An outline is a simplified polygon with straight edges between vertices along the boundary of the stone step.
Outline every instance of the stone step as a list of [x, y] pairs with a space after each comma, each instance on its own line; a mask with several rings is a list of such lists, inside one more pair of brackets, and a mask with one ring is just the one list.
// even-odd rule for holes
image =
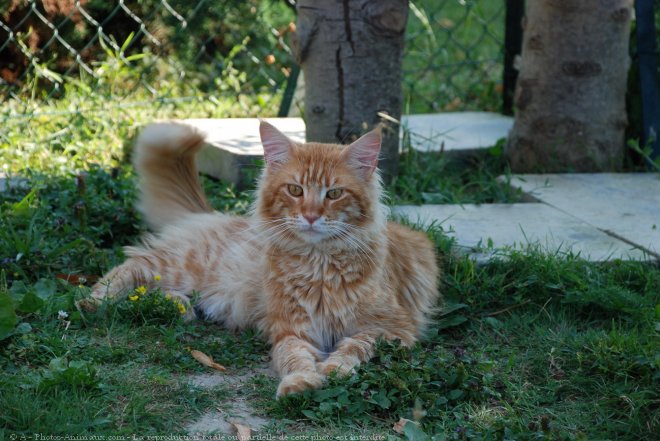
[[[409, 136], [413, 148], [421, 152], [443, 151], [449, 156], [459, 158], [485, 151], [500, 139], [506, 136], [513, 123], [513, 118], [486, 112], [457, 112], [448, 113], [417, 115], [407, 115], [402, 117], [402, 126]], [[258, 118], [229, 118], [227, 119], [188, 119], [182, 121], [199, 129], [207, 135], [207, 144], [198, 157], [198, 165], [201, 172], [240, 186], [247, 184], [246, 179], [251, 179], [254, 174], [247, 171], [255, 169], [255, 164], [263, 155], [263, 150], [259, 140]], [[303, 142], [305, 138], [305, 122], [300, 118], [269, 118], [268, 121], [296, 141]]]
[[480, 154], [496, 144], [501, 138], [506, 138], [513, 124], [513, 118], [492, 112], [450, 112], [446, 113], [409, 115], [402, 116], [402, 126], [404, 130], [410, 133], [411, 146], [416, 150], [422, 152], [436, 152], [442, 149], [449, 155], [460, 156]]
[[4, 173], [0, 171], [0, 194], [13, 188], [27, 188], [28, 184], [25, 178], [17, 177], [9, 177]]
[[520, 188], [531, 198], [543, 203], [564, 214], [579, 220], [611, 236], [626, 242], [660, 259], [660, 173], [580, 173], [578, 174], [532, 174], [514, 175], [511, 180], [511, 184]]
[[532, 245], [548, 253], [579, 253], [581, 257], [591, 261], [606, 261], [616, 259], [626, 259], [643, 260], [651, 258], [646, 253], [615, 237], [610, 236], [589, 224], [543, 203], [517, 203], [513, 204], [397, 206], [392, 208], [392, 216], [408, 218], [411, 222], [427, 225], [433, 222], [441, 226], [451, 236], [455, 238], [459, 249], [471, 255], [479, 261], [485, 261], [503, 247], [507, 247], [523, 250]]
[[[255, 118], [228, 118], [226, 119], [187, 119], [183, 121], [206, 134], [206, 144], [197, 156], [197, 165], [200, 172], [233, 184], [240, 188], [247, 186], [255, 176], [256, 165], [263, 157], [263, 148], [260, 141], [259, 128], [259, 120]], [[304, 142], [305, 136], [305, 125], [301, 118], [267, 118], [265, 120], [277, 127], [280, 131], [296, 142]]]

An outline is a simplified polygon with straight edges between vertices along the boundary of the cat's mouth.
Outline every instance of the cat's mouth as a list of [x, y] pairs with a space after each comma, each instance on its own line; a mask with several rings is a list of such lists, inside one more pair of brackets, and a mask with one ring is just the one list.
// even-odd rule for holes
[[318, 228], [311, 225], [300, 227], [298, 230], [299, 234], [306, 240], [312, 242], [317, 242], [327, 237], [327, 233]]
[[311, 226], [307, 226], [305, 227], [301, 227], [299, 230], [303, 233], [313, 235], [321, 235], [325, 233], [320, 229], [317, 227]]

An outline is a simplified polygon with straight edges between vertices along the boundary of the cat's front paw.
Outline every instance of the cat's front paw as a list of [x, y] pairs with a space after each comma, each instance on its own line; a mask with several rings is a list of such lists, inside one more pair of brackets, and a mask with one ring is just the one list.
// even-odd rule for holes
[[354, 367], [349, 364], [345, 363], [340, 363], [336, 361], [331, 361], [327, 360], [317, 364], [317, 371], [323, 375], [326, 376], [330, 375], [332, 372], [336, 372], [338, 376], [351, 376], [356, 373]]
[[284, 396], [301, 392], [308, 389], [314, 389], [318, 388], [323, 384], [324, 376], [314, 372], [294, 372], [283, 377], [277, 389], [276, 398], [279, 398]]
[[78, 300], [76, 303], [77, 307], [83, 311], [88, 312], [96, 312], [101, 303], [101, 300], [92, 297], [88, 297]]

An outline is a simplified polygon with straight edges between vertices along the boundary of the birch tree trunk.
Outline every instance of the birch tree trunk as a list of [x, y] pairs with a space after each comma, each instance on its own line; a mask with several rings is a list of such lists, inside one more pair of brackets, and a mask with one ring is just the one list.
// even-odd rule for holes
[[[402, 106], [401, 69], [404, 35], [408, 11], [408, 0], [298, 0], [297, 7], [296, 55], [304, 73], [305, 83], [305, 115], [307, 141], [349, 143], [381, 121], [378, 112], [383, 112], [396, 119], [400, 119]], [[385, 130], [379, 166], [387, 180], [396, 175], [398, 162], [398, 126], [393, 130]]]
[[515, 120], [506, 149], [513, 172], [574, 172], [617, 170], [622, 167], [624, 150], [624, 131], [627, 124], [625, 105], [626, 80], [630, 62], [628, 51], [632, 5], [632, 0], [528, 0], [526, 17], [523, 21], [524, 34], [521, 64], [515, 95]]

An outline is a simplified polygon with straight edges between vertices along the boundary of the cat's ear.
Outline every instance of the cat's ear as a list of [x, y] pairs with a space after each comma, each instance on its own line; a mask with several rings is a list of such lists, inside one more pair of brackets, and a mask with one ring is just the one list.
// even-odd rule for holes
[[348, 146], [345, 150], [349, 164], [353, 167], [358, 170], [362, 178], [366, 179], [372, 174], [376, 167], [378, 162], [378, 158], [381, 148], [382, 135], [380, 127], [366, 134]]
[[272, 125], [261, 119], [259, 128], [261, 140], [264, 150], [264, 155], [266, 163], [270, 167], [286, 162], [290, 156], [290, 149], [293, 144], [291, 140]]

